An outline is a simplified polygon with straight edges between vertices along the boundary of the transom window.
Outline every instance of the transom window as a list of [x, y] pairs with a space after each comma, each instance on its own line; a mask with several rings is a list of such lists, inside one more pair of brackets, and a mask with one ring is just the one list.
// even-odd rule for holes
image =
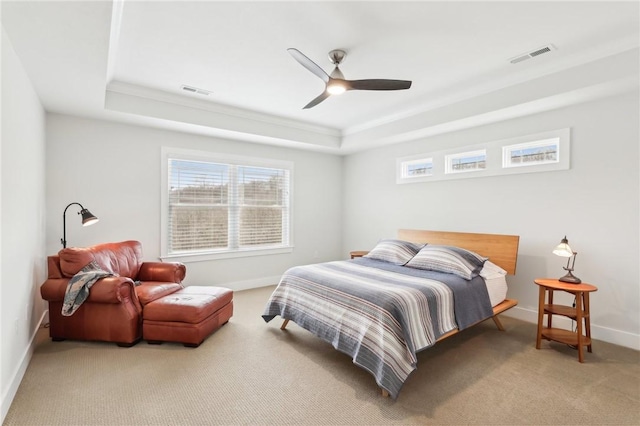
[[503, 147], [503, 167], [523, 167], [555, 163], [559, 163], [560, 141], [560, 137], [555, 138], [529, 142], [506, 146]]
[[477, 171], [486, 169], [486, 149], [478, 150], [446, 155], [445, 158], [445, 173], [449, 174], [454, 173], [461, 173]]
[[271, 161], [246, 157], [235, 157], [196, 152], [189, 152], [165, 149], [163, 156], [163, 257], [186, 257], [192, 260], [215, 257], [229, 257], [280, 252], [291, 248], [290, 233], [291, 216], [290, 207], [292, 163], [287, 162]]
[[400, 179], [413, 179], [425, 177], [432, 175], [433, 167], [433, 163], [432, 158], [421, 158], [417, 159], [402, 161], [400, 163]]

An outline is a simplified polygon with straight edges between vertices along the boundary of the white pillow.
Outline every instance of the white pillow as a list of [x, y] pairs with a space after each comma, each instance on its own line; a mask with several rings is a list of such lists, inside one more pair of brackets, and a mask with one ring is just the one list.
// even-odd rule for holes
[[507, 272], [503, 269], [497, 265], [488, 260], [484, 263], [483, 267], [479, 273], [480, 276], [486, 279], [498, 278], [502, 276], [506, 276]]

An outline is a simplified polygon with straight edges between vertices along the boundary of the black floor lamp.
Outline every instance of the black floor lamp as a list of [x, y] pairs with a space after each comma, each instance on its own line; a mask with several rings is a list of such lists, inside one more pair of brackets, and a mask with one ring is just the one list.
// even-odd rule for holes
[[87, 209], [80, 204], [76, 202], [71, 202], [73, 203], [68, 204], [64, 210], [63, 215], [63, 236], [61, 242], [64, 248], [66, 248], [66, 212], [69, 207], [73, 205], [77, 205], [82, 209], [77, 213], [82, 216], [82, 226], [88, 226], [95, 223], [100, 220], [95, 216]]

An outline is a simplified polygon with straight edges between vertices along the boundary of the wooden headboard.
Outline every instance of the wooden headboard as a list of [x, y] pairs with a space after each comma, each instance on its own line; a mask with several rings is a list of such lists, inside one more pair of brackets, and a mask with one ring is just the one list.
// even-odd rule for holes
[[477, 253], [488, 258], [495, 264], [506, 270], [508, 274], [514, 275], [516, 270], [516, 265], [519, 241], [519, 236], [507, 235], [451, 232], [422, 230], [399, 229], [398, 234], [398, 238], [402, 240], [419, 243], [425, 243], [441, 245], [457, 246]]

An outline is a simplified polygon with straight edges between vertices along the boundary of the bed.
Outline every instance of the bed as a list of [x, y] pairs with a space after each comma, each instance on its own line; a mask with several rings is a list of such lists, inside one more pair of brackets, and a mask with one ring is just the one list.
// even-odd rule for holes
[[[499, 330], [505, 331], [497, 315], [517, 305], [517, 300], [506, 299], [506, 274], [515, 275], [519, 236], [401, 229], [396, 239], [382, 240], [365, 256], [349, 260], [294, 267], [285, 272], [266, 305], [262, 318], [267, 322], [278, 316], [283, 318], [282, 330], [292, 321], [352, 357], [354, 363], [373, 375], [384, 396], [397, 397], [404, 383], [417, 366], [417, 353], [452, 335], [492, 317]], [[489, 283], [503, 274], [504, 291], [490, 295]]]

